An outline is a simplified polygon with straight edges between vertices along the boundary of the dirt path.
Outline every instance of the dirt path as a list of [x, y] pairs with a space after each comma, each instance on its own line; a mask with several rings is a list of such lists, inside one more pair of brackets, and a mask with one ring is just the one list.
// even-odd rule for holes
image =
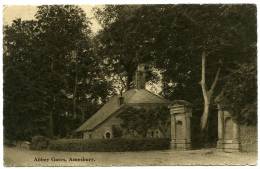
[[170, 150], [164, 151], [156, 151], [134, 152], [68, 152], [46, 151], [32, 151], [23, 149], [15, 148], [4, 147], [4, 160], [5, 166], [118, 166], [122, 165], [126, 166], [147, 165], [255, 165], [257, 158], [257, 153], [230, 153], [218, 152], [214, 150], [203, 149], [205, 150], [179, 151], [174, 151]]

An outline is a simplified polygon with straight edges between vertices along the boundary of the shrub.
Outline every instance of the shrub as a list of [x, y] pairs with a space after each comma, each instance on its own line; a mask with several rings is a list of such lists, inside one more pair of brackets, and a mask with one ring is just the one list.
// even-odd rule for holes
[[15, 147], [16, 146], [16, 142], [13, 140], [5, 139], [4, 137], [4, 145], [10, 147]]
[[34, 136], [32, 139], [31, 146], [30, 144], [30, 149], [34, 150], [38, 150], [47, 149], [49, 143], [49, 139], [47, 137], [41, 136]]
[[142, 139], [127, 139], [117, 138], [109, 140], [101, 139], [86, 140], [82, 139], [66, 139], [54, 140], [50, 141], [49, 148], [51, 150], [66, 151], [85, 152], [83, 151], [90, 152], [110, 152], [131, 151], [135, 151], [156, 150], [161, 150], [168, 149], [170, 145], [170, 140], [168, 139], [152, 139], [148, 138]]

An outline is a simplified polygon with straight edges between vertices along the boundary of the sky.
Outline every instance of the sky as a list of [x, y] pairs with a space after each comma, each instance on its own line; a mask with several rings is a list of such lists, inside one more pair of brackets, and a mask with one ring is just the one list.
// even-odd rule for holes
[[[37, 10], [37, 6], [25, 5], [13, 5], [9, 6], [5, 5], [3, 9], [3, 24], [6, 25], [10, 25], [14, 19], [20, 18], [23, 20], [29, 20], [34, 19], [34, 15], [36, 14]], [[100, 7], [102, 6], [92, 5], [79, 5], [85, 12], [87, 17], [91, 18], [92, 26], [91, 25], [92, 30], [94, 33], [101, 29], [101, 27], [98, 23], [97, 20], [94, 19], [93, 10], [94, 7]]]

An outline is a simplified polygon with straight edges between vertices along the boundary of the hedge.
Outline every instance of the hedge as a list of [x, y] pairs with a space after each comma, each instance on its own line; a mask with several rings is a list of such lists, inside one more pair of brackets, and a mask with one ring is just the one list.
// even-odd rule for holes
[[99, 139], [88, 140], [80, 139], [67, 139], [53, 140], [49, 142], [49, 149], [51, 150], [64, 151], [85, 152], [114, 152], [131, 151], [135, 151], [156, 150], [162, 150], [169, 149], [170, 145], [170, 140], [165, 138], [151, 139], [146, 138], [144, 139], [126, 139], [119, 138], [115, 139], [109, 139], [111, 140]]
[[31, 150], [42, 150], [47, 148], [49, 143], [49, 138], [42, 136], [38, 135], [40, 136], [34, 136], [32, 139], [30, 147]]

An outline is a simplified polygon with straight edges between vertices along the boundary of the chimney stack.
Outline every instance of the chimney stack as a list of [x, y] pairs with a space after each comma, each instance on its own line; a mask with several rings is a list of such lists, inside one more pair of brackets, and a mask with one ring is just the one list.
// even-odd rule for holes
[[118, 98], [118, 104], [119, 106], [123, 104], [124, 104], [124, 98], [121, 94]]
[[138, 89], [145, 89], [146, 77], [145, 78], [146, 74], [146, 71], [145, 64], [139, 64], [135, 73], [135, 88]]

